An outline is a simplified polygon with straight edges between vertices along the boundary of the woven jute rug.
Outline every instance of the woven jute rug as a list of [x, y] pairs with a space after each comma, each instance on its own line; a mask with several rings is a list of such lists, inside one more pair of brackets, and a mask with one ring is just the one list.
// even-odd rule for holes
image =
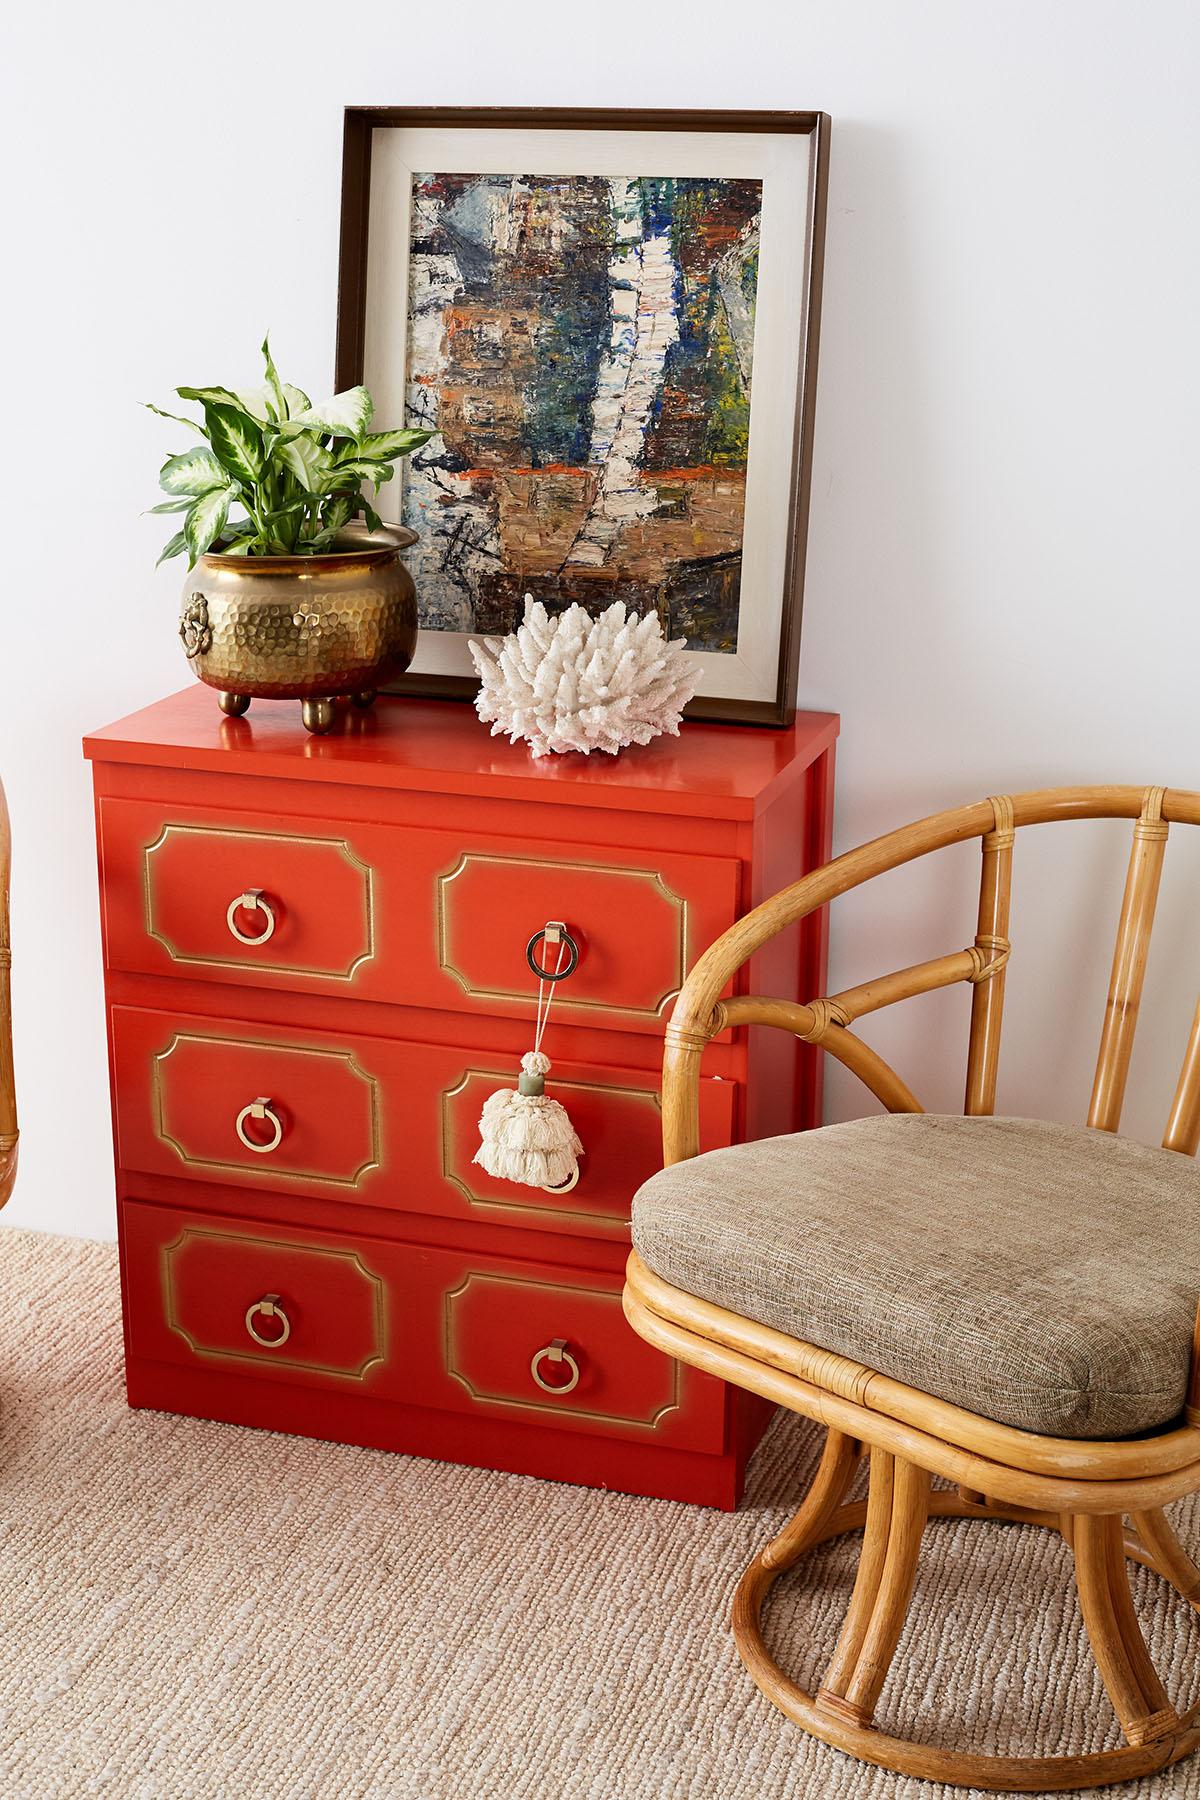
[[[10, 1230], [0, 1236], [0, 1796], [252, 1797], [256, 1800], [452, 1800], [721, 1800], [725, 1799], [946, 1800], [965, 1791], [905, 1780], [859, 1765], [805, 1737], [759, 1697], [732, 1650], [726, 1620], [737, 1573], [799, 1495], [813, 1465], [816, 1435], [797, 1419], [780, 1419], [756, 1460], [747, 1499], [737, 1516], [130, 1410], [123, 1401], [116, 1253], [112, 1247]], [[1062, 1543], [1037, 1529], [948, 1522], [932, 1525], [910, 1622], [880, 1709], [885, 1722], [916, 1734], [997, 1750], [1082, 1748], [1118, 1738], [1104, 1694], [1091, 1673]], [[778, 1588], [771, 1624], [780, 1659], [811, 1686], [833, 1646], [850, 1587], [851, 1549], [838, 1543], [816, 1553]], [[1200, 1619], [1140, 1570], [1134, 1588], [1146, 1632], [1173, 1699], [1190, 1698], [1200, 1683]], [[1200, 1761], [1108, 1795], [1200, 1796]], [[1196, 1551], [1200, 1516], [1174, 1509], [1186, 1543]]]

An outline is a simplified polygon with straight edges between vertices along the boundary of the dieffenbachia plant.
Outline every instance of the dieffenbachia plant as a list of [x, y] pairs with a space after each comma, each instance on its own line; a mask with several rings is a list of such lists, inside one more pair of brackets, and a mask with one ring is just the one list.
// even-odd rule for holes
[[[315, 555], [330, 549], [337, 533], [360, 513], [373, 531], [381, 522], [362, 492], [364, 484], [376, 489], [393, 478], [395, 460], [413, 453], [435, 434], [421, 428], [369, 433], [373, 407], [367, 388], [359, 385], [315, 406], [301, 389], [280, 380], [265, 339], [266, 382], [256, 389], [178, 387], [176, 394], [203, 409], [203, 423], [149, 406], [150, 411], [190, 428], [203, 442], [168, 458], [160, 472], [160, 484], [170, 498], [150, 509], [154, 513], [183, 513], [182, 527], [164, 547], [159, 563], [186, 551], [190, 567], [215, 544], [224, 555]], [[230, 516], [239, 507], [245, 517]]]

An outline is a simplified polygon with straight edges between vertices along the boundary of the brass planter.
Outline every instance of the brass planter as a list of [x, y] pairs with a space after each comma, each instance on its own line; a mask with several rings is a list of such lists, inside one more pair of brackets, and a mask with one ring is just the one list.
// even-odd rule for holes
[[251, 557], [206, 553], [190, 572], [184, 588], [179, 634], [198, 679], [217, 690], [221, 709], [232, 717], [246, 712], [252, 698], [300, 699], [305, 727], [321, 734], [333, 724], [335, 697], [349, 695], [361, 706], [370, 705], [378, 688], [403, 673], [412, 660], [418, 633], [415, 587], [399, 553], [417, 540], [414, 531], [388, 524], [373, 533], [358, 520], [339, 534], [334, 551], [327, 555]]

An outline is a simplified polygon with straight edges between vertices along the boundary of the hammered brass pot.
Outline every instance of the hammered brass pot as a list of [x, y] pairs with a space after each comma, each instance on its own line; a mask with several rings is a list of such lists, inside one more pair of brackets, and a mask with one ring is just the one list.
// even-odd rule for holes
[[218, 691], [219, 706], [232, 717], [246, 712], [253, 698], [300, 699], [305, 727], [318, 734], [329, 730], [334, 720], [334, 698], [349, 695], [358, 706], [370, 705], [379, 687], [406, 671], [416, 648], [418, 625], [414, 582], [399, 557], [417, 538], [405, 527], [384, 524], [374, 533], [357, 520], [338, 535], [333, 552], [324, 555], [251, 557], [212, 553], [201, 556], [185, 582], [179, 630], [187, 657], [200, 680]]

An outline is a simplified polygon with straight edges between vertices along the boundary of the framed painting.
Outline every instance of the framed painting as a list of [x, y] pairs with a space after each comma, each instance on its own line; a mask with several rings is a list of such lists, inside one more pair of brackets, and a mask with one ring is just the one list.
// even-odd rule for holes
[[366, 381], [380, 417], [430, 427], [438, 434], [381, 492], [378, 510], [419, 533], [407, 560], [415, 578], [422, 629], [414, 665], [393, 691], [466, 698], [477, 692], [467, 641], [512, 630], [530, 593], [553, 611], [578, 602], [594, 615], [617, 600], [641, 614], [656, 610], [668, 637], [685, 639], [701, 670], [689, 716], [765, 725], [786, 723], [794, 714], [807, 529], [830, 120], [822, 113], [580, 111], [349, 107], [345, 122], [337, 361], [338, 388]]

